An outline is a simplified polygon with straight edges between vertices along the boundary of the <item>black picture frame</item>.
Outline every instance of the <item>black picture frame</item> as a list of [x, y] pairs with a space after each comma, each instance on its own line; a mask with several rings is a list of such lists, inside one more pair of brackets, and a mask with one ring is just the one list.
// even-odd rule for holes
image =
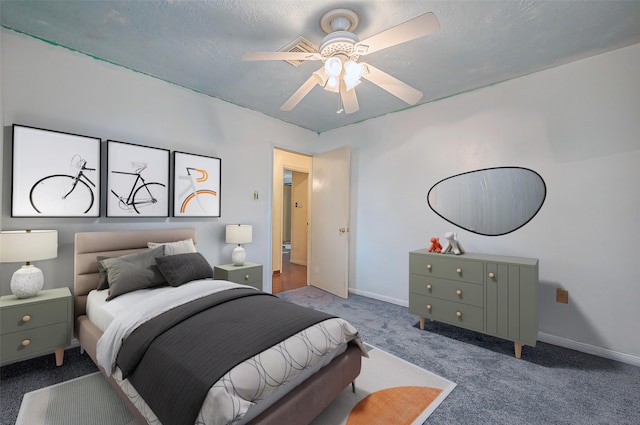
[[221, 158], [196, 154], [173, 151], [173, 217], [221, 217]]
[[22, 125], [14, 124], [12, 130], [12, 182], [11, 213], [12, 217], [100, 217], [101, 186], [100, 179], [101, 173], [100, 138], [50, 130]]
[[169, 201], [170, 179], [169, 175], [170, 163], [170, 151], [166, 149], [140, 145], [112, 140], [107, 140], [107, 176], [106, 213], [107, 217], [169, 217]]

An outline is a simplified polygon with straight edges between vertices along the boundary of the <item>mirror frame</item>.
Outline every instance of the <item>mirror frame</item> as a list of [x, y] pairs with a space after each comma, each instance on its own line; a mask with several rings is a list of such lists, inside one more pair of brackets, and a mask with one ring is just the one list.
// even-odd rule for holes
[[[427, 194], [427, 203], [432, 211], [437, 215], [449, 223], [453, 224], [453, 225], [469, 232], [485, 236], [502, 236], [513, 232], [519, 229], [531, 221], [538, 213], [542, 207], [546, 199], [547, 193], [547, 188], [546, 183], [540, 174], [533, 170], [525, 167], [515, 166], [502, 166], [498, 167], [491, 167], [469, 171], [450, 176], [443, 179], [434, 184], [429, 190]], [[431, 192], [441, 183], [447, 180], [455, 178], [464, 175], [491, 170], [495, 170], [498, 169], [519, 169], [528, 171], [536, 175], [542, 183], [544, 190], [544, 195], [536, 211], [532, 214], [530, 218], [517, 227], [502, 233], [484, 233], [474, 230], [469, 229], [457, 223], [455, 223], [444, 216], [434, 209], [429, 200]]]

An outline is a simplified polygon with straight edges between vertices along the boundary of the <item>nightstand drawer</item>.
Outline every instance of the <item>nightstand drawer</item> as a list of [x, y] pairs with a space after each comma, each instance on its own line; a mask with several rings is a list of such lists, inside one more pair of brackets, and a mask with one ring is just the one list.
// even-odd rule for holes
[[484, 285], [434, 278], [426, 276], [410, 274], [410, 293], [419, 294], [441, 299], [473, 305], [479, 307], [483, 307], [484, 303]]
[[40, 302], [28, 303], [21, 305], [17, 305], [10, 308], [3, 308], [0, 312], [0, 323], [2, 323], [2, 335], [36, 328], [54, 323], [67, 322], [68, 318], [68, 299], [56, 299]]
[[227, 276], [227, 280], [237, 283], [248, 284], [262, 280], [262, 266], [245, 269], [233, 270], [228, 271]]
[[483, 308], [468, 305], [439, 299], [417, 294], [412, 294], [409, 300], [409, 309], [410, 313], [429, 319], [445, 322], [469, 329], [482, 331], [484, 328], [484, 319]]
[[235, 266], [231, 264], [215, 266], [214, 269], [214, 279], [227, 280], [236, 283], [252, 286], [259, 290], [262, 290], [262, 265], [254, 263], [245, 262], [243, 266]]
[[432, 255], [423, 255], [412, 253], [410, 255], [410, 274], [416, 274], [440, 278], [481, 284], [484, 283], [484, 263], [466, 259], [464, 255], [459, 256], [446, 254]]
[[68, 345], [69, 339], [67, 322], [56, 324], [2, 335], [0, 338], [0, 357], [3, 363], [14, 359], [28, 356], [32, 354], [38, 354], [45, 351]]

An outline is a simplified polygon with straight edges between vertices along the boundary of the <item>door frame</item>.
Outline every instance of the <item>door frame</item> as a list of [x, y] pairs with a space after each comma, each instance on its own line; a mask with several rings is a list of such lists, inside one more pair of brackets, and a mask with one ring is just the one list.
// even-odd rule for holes
[[[274, 208], [276, 204], [275, 199], [276, 195], [275, 190], [280, 190], [280, 196], [279, 200], [282, 201], [282, 186], [284, 169], [306, 173], [308, 174], [308, 185], [307, 204], [309, 209], [312, 209], [311, 200], [312, 168], [311, 163], [314, 154], [295, 149], [290, 149], [271, 143], [271, 177], [269, 204], [270, 204], [269, 213], [270, 219], [269, 234], [271, 246], [269, 258], [268, 277], [269, 275], [268, 284], [264, 286], [264, 290], [268, 292], [273, 292], [273, 288], [272, 281], [274, 269], [274, 261], [275, 251], [279, 250], [280, 261], [278, 269], [282, 273], [282, 252], [281, 241], [276, 244], [274, 240], [274, 219], [282, 220], [282, 213], [278, 217], [274, 217]], [[276, 165], [276, 150], [280, 151], [284, 153], [302, 157], [307, 157], [310, 165], [306, 166], [285, 161]], [[307, 245], [307, 260], [310, 251], [312, 241], [308, 232]], [[309, 282], [309, 274], [307, 269], [307, 283]], [[279, 186], [275, 183], [277, 179]], [[278, 171], [278, 176], [275, 175]], [[282, 238], [280, 233], [279, 238]]]

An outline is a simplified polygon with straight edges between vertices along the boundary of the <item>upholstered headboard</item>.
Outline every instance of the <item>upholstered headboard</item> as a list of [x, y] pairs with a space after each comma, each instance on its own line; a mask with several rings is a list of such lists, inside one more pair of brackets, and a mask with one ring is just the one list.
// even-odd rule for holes
[[125, 231], [81, 232], [75, 234], [74, 261], [74, 319], [86, 313], [86, 302], [87, 294], [98, 286], [98, 271], [97, 256], [115, 257], [147, 249], [147, 242], [173, 242], [192, 238], [195, 245], [197, 244], [196, 235], [196, 230], [192, 228], [181, 228], [179, 229], [164, 229]]

